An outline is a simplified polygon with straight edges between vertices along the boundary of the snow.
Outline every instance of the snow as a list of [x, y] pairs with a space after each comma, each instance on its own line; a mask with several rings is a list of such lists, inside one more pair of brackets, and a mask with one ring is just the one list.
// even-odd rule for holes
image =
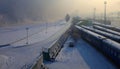
[[[25, 37], [26, 37], [26, 26], [21, 26], [21, 29], [20, 27], [16, 27], [2, 28], [0, 30], [0, 39], [1, 37], [0, 41], [0, 45], [2, 45], [16, 41], [21, 39]], [[29, 27], [30, 28], [29, 31], [29, 35], [33, 35], [32, 34], [37, 32], [41, 30], [42, 29], [43, 29], [42, 25], [41, 27], [34, 27], [33, 25], [33, 28]]]
[[46, 62], [47, 67], [50, 69], [116, 69], [114, 65], [112, 65], [112, 63], [108, 61], [105, 57], [91, 46], [83, 40], [81, 39], [79, 40], [74, 44], [76, 44], [75, 47], [72, 48], [68, 46], [70, 44], [68, 43], [69, 39], [65, 44], [64, 47], [61, 51], [57, 57], [55, 62]]
[[[35, 62], [40, 55], [43, 48], [47, 48], [53, 43], [68, 29], [71, 24], [70, 23], [60, 22], [58, 24], [56, 23], [57, 24], [48, 25], [47, 32], [46, 34], [46, 25], [33, 25], [29, 26], [15, 27], [9, 28], [9, 30], [5, 28], [0, 28], [0, 41], [2, 41], [0, 44], [0, 45], [13, 42], [20, 39], [24, 38], [24, 39], [19, 41], [15, 43], [12, 43], [11, 46], [7, 47], [0, 48], [0, 69], [29, 69], [31, 65]], [[65, 46], [61, 51], [59, 55], [57, 57], [55, 62], [51, 63], [52, 62], [47, 63], [47, 66], [51, 69], [115, 69], [115, 67], [104, 57], [88, 44], [84, 41], [81, 39], [77, 42], [75, 43], [75, 47], [72, 48], [68, 47], [70, 40], [69, 42], [69, 38], [68, 40], [65, 44]], [[26, 38], [23, 37], [26, 37], [26, 32], [25, 28], [27, 27], [30, 27], [29, 34], [30, 35], [29, 38], [29, 43], [28, 45], [24, 44], [26, 43]]]
[[[31, 38], [28, 38], [29, 42], [29, 44], [31, 44], [42, 40], [44, 39], [40, 37], [48, 38], [49, 37], [45, 37], [50, 35], [45, 32], [47, 32], [46, 29], [49, 30], [52, 30], [52, 32], [55, 32], [59, 30], [60, 29], [62, 28], [60, 27], [64, 27], [65, 23], [63, 20], [61, 23], [59, 21], [57, 25], [57, 23], [51, 24], [47, 24], [47, 28], [46, 28], [46, 24], [42, 24], [32, 25], [25, 26], [27, 25], [23, 26], [13, 27], [1, 28], [0, 29], [0, 45], [11, 44], [13, 46], [17, 46], [26, 45], [27, 39], [26, 40], [27, 36], [27, 33], [26, 28], [29, 28], [28, 32], [28, 36]], [[49, 33], [51, 34], [50, 31]]]
[[[26, 45], [25, 44], [24, 46], [24, 41], [20, 41], [20, 43], [19, 42], [10, 46], [6, 47], [0, 48], [0, 60], [3, 60], [1, 61], [0, 62], [0, 69], [29, 69], [31, 65], [35, 62], [40, 55], [42, 50], [42, 48], [46, 47], [46, 48], [48, 47], [62, 35], [70, 25], [70, 23], [63, 23], [62, 25], [62, 21], [59, 25], [59, 23], [55, 25], [51, 25], [50, 27], [48, 24], [48, 28], [47, 33], [44, 33], [42, 32], [46, 32], [45, 28], [40, 29], [40, 27], [38, 27], [42, 25], [36, 26], [33, 26], [33, 29], [37, 28], [36, 29], [37, 31], [33, 31], [33, 33], [32, 32], [31, 30], [31, 34], [33, 34], [35, 32], [35, 33], [37, 32], [39, 33], [35, 34], [29, 37], [29, 39], [31, 43], [32, 44]], [[8, 34], [10, 38], [11, 36], [13, 39], [13, 40], [11, 38], [11, 42], [12, 41], [18, 37], [15, 36], [15, 35], [18, 35], [19, 35], [19, 34], [18, 32], [17, 34], [14, 30], [13, 32], [12, 31], [10, 32], [6, 31], [8, 32], [2, 33], [7, 35], [4, 36], [4, 39]], [[23, 43], [23, 45], [19, 45], [21, 46], [18, 45], [21, 43]], [[20, 31], [24, 32], [23, 31], [23, 30], [20, 29]], [[13, 34], [14, 31], [16, 33], [13, 35]], [[21, 36], [23, 34], [24, 35], [24, 34], [23, 32], [22, 34], [20, 34]], [[12, 33], [11, 34], [9, 34], [7, 33]], [[44, 24], [43, 28], [45, 26]], [[41, 32], [38, 32], [39, 30]], [[40, 39], [35, 39], [38, 38]], [[16, 37], [14, 38], [14, 36]], [[19, 38], [21, 38], [20, 36]], [[4, 41], [6, 41], [5, 39]]]
[[[31, 44], [45, 40], [49, 38], [49, 37], [54, 35], [53, 31], [54, 32], [56, 32], [60, 30], [62, 26], [63, 27], [65, 26], [63, 25], [61, 26], [57, 26], [55, 30], [55, 27], [51, 27], [47, 28], [47, 30], [51, 30], [51, 33], [50, 31], [48, 32], [47, 33], [46, 29], [39, 32], [40, 33], [35, 34], [28, 38], [28, 39], [28, 43]], [[21, 46], [26, 45], [26, 41], [27, 41], [26, 39], [24, 39], [20, 41], [12, 44], [10, 45], [14, 46]], [[43, 39], [43, 37], [44, 37], [44, 38]]]
[[[14, 62], [14, 58], [13, 57], [9, 57], [4, 55], [0, 55], [0, 69], [8, 69], [12, 64]], [[8, 68], [6, 68], [6, 67], [7, 67]]]

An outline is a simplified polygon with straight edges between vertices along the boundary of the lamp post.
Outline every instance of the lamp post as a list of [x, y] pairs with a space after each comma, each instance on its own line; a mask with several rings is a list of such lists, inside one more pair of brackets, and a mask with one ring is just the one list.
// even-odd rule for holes
[[104, 1], [104, 24], [106, 24], [106, 9], [107, 1]]
[[47, 30], [48, 24], [46, 21], [46, 33], [47, 35]]
[[28, 44], [28, 36], [29, 38], [28, 33], [29, 28], [27, 26], [26, 30], [27, 38], [26, 44]]

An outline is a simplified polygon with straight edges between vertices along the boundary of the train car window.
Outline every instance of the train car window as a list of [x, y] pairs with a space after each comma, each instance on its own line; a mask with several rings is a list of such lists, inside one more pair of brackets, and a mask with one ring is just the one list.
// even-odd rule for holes
[[110, 50], [108, 46], [107, 45], [108, 52]]
[[114, 52], [111, 48], [111, 54], [115, 55], [114, 54]]
[[112, 48], [110, 48], [111, 54], [113, 54], [114, 56], [114, 52]]
[[106, 49], [104, 50], [107, 50], [107, 46], [102, 46]]
[[106, 46], [106, 50], [108, 50], [108, 46]]
[[120, 59], [120, 54], [118, 54], [118, 58]]
[[111, 50], [110, 46], [109, 48], [108, 46], [109, 50], [110, 52]]
[[110, 52], [112, 55], [112, 50], [110, 48]]
[[117, 56], [117, 54], [118, 53], [114, 52], [114, 56]]

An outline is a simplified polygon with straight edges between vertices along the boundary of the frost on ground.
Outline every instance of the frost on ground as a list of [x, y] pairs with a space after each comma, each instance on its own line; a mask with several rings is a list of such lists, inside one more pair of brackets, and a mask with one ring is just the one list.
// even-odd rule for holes
[[65, 43], [64, 47], [61, 51], [57, 57], [55, 62], [50, 62], [46, 63], [49, 69], [116, 69], [114, 65], [113, 65], [101, 54], [96, 50], [93, 48], [87, 43], [81, 39], [80, 40], [76, 42], [75, 47], [72, 48], [68, 46], [68, 43]]
[[[67, 29], [69, 28], [70, 24], [71, 23], [66, 23], [62, 24], [62, 23], [63, 22], [59, 23], [56, 25], [49, 26], [47, 31], [47, 35], [43, 34], [45, 33], [40, 33], [39, 31], [38, 35], [36, 34], [28, 38], [31, 38], [31, 41], [33, 41], [31, 44], [23, 46], [19, 46], [18, 47], [19, 43], [12, 46], [0, 48], [0, 69], [30, 69], [31, 65], [35, 62], [40, 55], [43, 47], [46, 47], [47, 48], [62, 35], [66, 30]], [[45, 28], [41, 31], [45, 31], [44, 32], [46, 31]], [[40, 30], [39, 28], [36, 30]], [[12, 37], [13, 39], [15, 38], [13, 37]], [[35, 40], [35, 44], [34, 42]], [[19, 36], [19, 33], [18, 34]], [[39, 39], [36, 39], [37, 38]]]
[[9, 69], [9, 68], [12, 64], [14, 62], [14, 58], [13, 57], [9, 57], [4, 55], [0, 55], [0, 69]]
[[[31, 44], [35, 42], [37, 42], [41, 40], [42, 40], [41, 36], [42, 37], [44, 37], [43, 39], [46, 37], [44, 36], [48, 36], [50, 33], [51, 35], [50, 31], [51, 29], [51, 32], [55, 32], [59, 30], [60, 28], [65, 26], [65, 21], [60, 21], [62, 22], [52, 23], [53, 24], [45, 23], [31, 25], [19, 26], [15, 27], [17, 26], [10, 27], [0, 28], [0, 45], [11, 44], [16, 46], [17, 44], [21, 45], [25, 45], [27, 41], [27, 32], [26, 28], [30, 28], [28, 30], [28, 36], [31, 38], [28, 38], [29, 42], [29, 44]], [[46, 34], [47, 31], [49, 34]]]

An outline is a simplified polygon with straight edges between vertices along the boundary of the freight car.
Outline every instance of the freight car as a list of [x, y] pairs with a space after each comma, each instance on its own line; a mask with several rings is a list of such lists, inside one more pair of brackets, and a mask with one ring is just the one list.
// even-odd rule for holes
[[101, 26], [102, 27], [113, 30], [119, 32], [120, 32], [120, 28], [115, 27], [110, 25], [106, 25], [98, 23], [93, 23], [93, 25]]
[[59, 40], [57, 40], [48, 48], [44, 48], [43, 51], [43, 59], [47, 61], [54, 61], [58, 54], [62, 48], [69, 35], [69, 31], [70, 33], [69, 28], [63, 35], [62, 34], [60, 38], [57, 39]]
[[103, 31], [116, 35], [120, 36], [120, 33], [106, 28], [94, 25], [93, 28]]
[[105, 53], [103, 54], [107, 56], [112, 60], [119, 66], [120, 66], [120, 44], [112, 40], [100, 35], [93, 32], [85, 29], [81, 27], [77, 26], [75, 26], [77, 30], [78, 28], [79, 33], [77, 34], [81, 35], [82, 38], [87, 41], [98, 49], [102, 52]]
[[44, 65], [43, 60], [43, 55], [42, 54], [37, 58], [37, 62], [36, 60], [30, 68], [21, 68], [24, 69], [46, 69], [48, 68]]
[[120, 36], [109, 33], [95, 29], [85, 26], [82, 25], [81, 27], [83, 28], [91, 31], [97, 33], [110, 39], [120, 43]]

